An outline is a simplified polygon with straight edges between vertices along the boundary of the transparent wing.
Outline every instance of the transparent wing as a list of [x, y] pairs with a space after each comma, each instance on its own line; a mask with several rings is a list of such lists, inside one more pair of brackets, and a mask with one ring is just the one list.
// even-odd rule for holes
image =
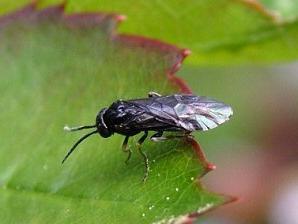
[[196, 96], [192, 95], [175, 94], [175, 95], [166, 96], [135, 100], [129, 101], [136, 106], [141, 107], [142, 115], [149, 116], [145, 120], [141, 115], [139, 119], [135, 116], [134, 120], [141, 126], [146, 120], [147, 127], [160, 125], [162, 127], [176, 127], [177, 130], [186, 130], [191, 131], [200, 130], [205, 131], [214, 128], [228, 120], [232, 116], [233, 112], [231, 107], [223, 103], [207, 97]]
[[205, 131], [211, 129], [212, 129], [225, 122], [233, 115], [233, 111], [230, 106], [218, 101], [212, 99], [207, 97], [189, 96], [181, 96], [174, 108], [175, 112], [182, 122], [183, 122], [187, 129], [192, 131], [197, 130], [201, 130]]

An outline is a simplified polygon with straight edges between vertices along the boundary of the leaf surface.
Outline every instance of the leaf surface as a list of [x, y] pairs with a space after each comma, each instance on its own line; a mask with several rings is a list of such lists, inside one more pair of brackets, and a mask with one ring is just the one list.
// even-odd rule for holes
[[183, 81], [174, 76], [187, 52], [168, 44], [136, 36], [116, 35], [115, 28], [121, 18], [116, 14], [88, 14], [64, 15], [63, 6], [51, 7], [37, 12], [33, 4], [23, 9], [0, 18], [0, 82], [2, 111], [0, 116], [1, 130], [0, 171], [0, 214], [2, 223], [138, 223], [167, 222], [171, 219], [190, 221], [200, 214], [227, 202], [230, 198], [210, 192], [199, 185], [197, 177], [204, 175], [210, 167], [195, 142], [176, 141], [157, 143], [146, 141], [143, 147], [150, 159], [151, 171], [146, 183], [141, 182], [144, 172], [143, 162], [136, 150], [135, 142], [140, 136], [130, 139], [130, 148], [135, 151], [128, 165], [124, 163], [126, 156], [120, 149], [124, 137], [117, 135], [107, 139], [96, 136], [91, 137], [75, 151], [66, 163], [62, 166], [61, 161], [69, 148], [85, 132], [68, 134], [62, 131], [65, 124], [77, 125], [94, 123], [97, 112], [102, 108], [108, 106], [115, 100], [144, 97], [152, 90], [165, 94], [188, 89]]
[[[88, 0], [83, 3], [73, 0], [69, 0], [68, 12], [97, 9], [112, 12], [118, 12], [127, 15], [128, 19], [120, 28], [122, 32], [142, 35], [163, 40], [191, 50], [193, 55], [185, 62], [190, 64], [203, 66], [271, 63], [285, 61], [292, 61], [298, 58], [298, 47], [297, 43], [298, 35], [298, 21], [294, 19], [290, 22], [286, 22], [274, 12], [264, 6], [258, 0], [221, 0], [183, 1], [179, 0], [153, 1], [124, 1]], [[284, 3], [289, 1], [274, 1]], [[293, 10], [296, 6], [290, 6]]]
[[[90, 11], [101, 11], [125, 14], [128, 19], [120, 28], [120, 32], [131, 34], [136, 34], [158, 39], [192, 50], [192, 55], [186, 62], [187, 64], [205, 66], [247, 65], [264, 64], [269, 64], [292, 61], [296, 60], [298, 56], [298, 47], [297, 43], [298, 35], [298, 25], [295, 1], [269, 0], [219, 0], [185, 1], [177, 0], [151, 1], [141, 0], [137, 2], [130, 0], [123, 1], [119, 0], [112, 1], [102, 0], [91, 0], [81, 1], [69, 0], [66, 9], [67, 13], [72, 13]], [[3, 0], [3, 4], [0, 0], [0, 12], [20, 6], [29, 0], [24, 0], [15, 2]], [[61, 0], [44, 0], [41, 5], [44, 7], [50, 4], [62, 2]]]

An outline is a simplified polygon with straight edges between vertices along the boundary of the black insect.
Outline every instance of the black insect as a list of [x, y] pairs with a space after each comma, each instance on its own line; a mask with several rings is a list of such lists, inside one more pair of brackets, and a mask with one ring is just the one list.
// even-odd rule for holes
[[[133, 136], [141, 132], [145, 133], [138, 141], [137, 148], [144, 159], [145, 167], [145, 174], [143, 180], [147, 180], [149, 169], [149, 162], [146, 154], [142, 151], [141, 146], [147, 137], [149, 131], [156, 131], [150, 138], [153, 141], [160, 141], [175, 138], [179, 138], [189, 136], [194, 131], [205, 131], [214, 128], [228, 120], [233, 113], [232, 108], [224, 103], [216, 101], [207, 97], [183, 94], [176, 94], [167, 96], [163, 96], [154, 92], [150, 92], [147, 99], [119, 100], [113, 103], [110, 107], [102, 109], [97, 115], [95, 125], [74, 127], [70, 128], [66, 126], [64, 129], [68, 131], [75, 131], [84, 129], [95, 128], [95, 130], [87, 134], [77, 141], [69, 151], [63, 160], [62, 163], [67, 159], [74, 150], [83, 140], [98, 132], [102, 137], [106, 138], [116, 133], [126, 136], [122, 146], [123, 151], [128, 153], [126, 164], [131, 156], [131, 150], [127, 148], [129, 137]], [[175, 132], [179, 134], [172, 136], [163, 137], [163, 131]]]

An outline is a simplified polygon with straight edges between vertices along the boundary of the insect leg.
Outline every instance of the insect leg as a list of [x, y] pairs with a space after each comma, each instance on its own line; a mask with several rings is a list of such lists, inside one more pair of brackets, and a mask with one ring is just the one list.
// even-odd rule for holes
[[129, 137], [130, 136], [126, 136], [123, 142], [122, 147], [123, 152], [128, 153], [128, 156], [125, 162], [127, 165], [128, 163], [128, 162], [131, 157], [131, 152], [132, 154], [131, 149], [127, 148]]
[[143, 182], [145, 182], [148, 176], [149, 172], [149, 161], [147, 155], [142, 151], [141, 146], [143, 142], [144, 142], [148, 135], [148, 131], [144, 131], [144, 135], [138, 140], [137, 147], [139, 151], [139, 152], [143, 158], [144, 159], [145, 169], [145, 173], [143, 178]]
[[151, 140], [155, 142], [166, 141], [166, 140], [179, 139], [186, 137], [194, 137], [188, 133], [183, 133], [179, 135], [174, 135], [162, 136], [162, 131], [160, 135], [160, 132], [157, 132], [157, 133], [153, 135], [150, 139]]
[[162, 141], [168, 139], [166, 137], [162, 137], [163, 133], [163, 131], [160, 131], [154, 134], [150, 137], [150, 140], [156, 142]]
[[150, 98], [151, 97], [161, 97], [162, 95], [158, 93], [151, 91], [148, 93], [148, 97]]

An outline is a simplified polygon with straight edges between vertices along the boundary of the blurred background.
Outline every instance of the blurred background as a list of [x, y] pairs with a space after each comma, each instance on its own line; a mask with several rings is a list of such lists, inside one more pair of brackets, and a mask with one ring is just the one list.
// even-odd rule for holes
[[[205, 215], [205, 223], [268, 223], [272, 224], [283, 223], [298, 223], [297, 209], [298, 187], [298, 132], [297, 128], [298, 122], [298, 105], [297, 101], [298, 93], [298, 63], [292, 63], [283, 65], [233, 68], [211, 68], [201, 69], [190, 67], [179, 72], [190, 84], [196, 93], [214, 96], [232, 105], [234, 109], [234, 116], [230, 122], [221, 128], [197, 135], [198, 139], [207, 155], [208, 159], [216, 164], [217, 169], [204, 177], [203, 182], [214, 191], [236, 196], [240, 199], [236, 202], [222, 207], [213, 212]], [[212, 135], [217, 135], [216, 141], [210, 139]], [[199, 77], [193, 78], [193, 73], [200, 74]]]
[[[128, 16], [128, 20], [119, 27], [120, 32], [143, 35], [169, 42], [178, 46], [188, 48], [193, 52], [186, 60], [177, 74], [187, 82], [195, 94], [209, 96], [231, 105], [235, 111], [231, 121], [216, 129], [203, 133], [197, 133], [196, 136], [205, 152], [208, 160], [216, 164], [217, 169], [204, 177], [203, 182], [207, 188], [217, 192], [238, 197], [238, 201], [219, 208], [205, 215], [196, 223], [225, 224], [298, 224], [298, 77], [298, 21], [298, 0], [226, 1], [194, 1], [186, 3], [182, 1], [156, 1], [152, 3], [128, 1], [125, 3], [89, 0], [82, 2], [69, 0], [66, 8], [67, 12], [94, 11], [120, 12]], [[0, 10], [2, 14], [29, 2], [24, 0], [16, 3], [10, 1], [0, 0]], [[60, 1], [41, 1], [41, 6], [52, 4]]]

